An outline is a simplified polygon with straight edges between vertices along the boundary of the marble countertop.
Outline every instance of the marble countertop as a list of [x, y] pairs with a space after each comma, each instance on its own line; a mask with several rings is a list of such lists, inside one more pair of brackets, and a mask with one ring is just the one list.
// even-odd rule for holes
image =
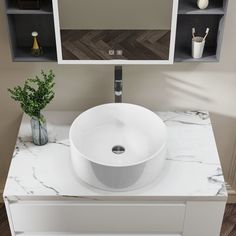
[[71, 166], [70, 153], [70, 146], [68, 138], [70, 125], [79, 112], [46, 112], [47, 123], [49, 136], [49, 144], [40, 147], [32, 144], [30, 124], [28, 118], [24, 116], [21, 124], [17, 141], [4, 191], [4, 196], [10, 200], [47, 199], [60, 199], [101, 200], [167, 200], [207, 200], [226, 201], [227, 195], [223, 175], [212, 128], [208, 112], [200, 111], [193, 112], [156, 112], [166, 124], [168, 131], [168, 151], [166, 165], [160, 177], [153, 183], [141, 189], [127, 192], [109, 192], [93, 188], [81, 182], [74, 174]]

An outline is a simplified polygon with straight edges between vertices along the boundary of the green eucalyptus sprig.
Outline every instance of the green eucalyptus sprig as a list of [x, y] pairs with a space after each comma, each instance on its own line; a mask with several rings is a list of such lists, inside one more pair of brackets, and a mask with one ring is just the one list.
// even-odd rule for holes
[[55, 79], [55, 75], [51, 69], [48, 74], [47, 72], [46, 74], [43, 70], [41, 71], [42, 79], [37, 76], [35, 78], [31, 78], [27, 79], [22, 87], [21, 86], [17, 86], [12, 89], [8, 89], [10, 95], [14, 100], [19, 102], [22, 109], [25, 113], [31, 117], [35, 117], [37, 118], [42, 122], [44, 122], [43, 117], [41, 114], [41, 110], [45, 108], [47, 104], [49, 104], [54, 97], [55, 93], [53, 90], [53, 88], [55, 84], [54, 79]]

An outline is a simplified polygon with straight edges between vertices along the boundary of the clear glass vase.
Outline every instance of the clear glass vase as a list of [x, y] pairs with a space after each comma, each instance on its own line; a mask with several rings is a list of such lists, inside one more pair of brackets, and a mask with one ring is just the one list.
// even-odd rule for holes
[[40, 118], [36, 117], [32, 117], [31, 120], [31, 125], [32, 133], [33, 143], [40, 146], [45, 145], [47, 142], [48, 144], [48, 136], [46, 122], [45, 118], [41, 115]]

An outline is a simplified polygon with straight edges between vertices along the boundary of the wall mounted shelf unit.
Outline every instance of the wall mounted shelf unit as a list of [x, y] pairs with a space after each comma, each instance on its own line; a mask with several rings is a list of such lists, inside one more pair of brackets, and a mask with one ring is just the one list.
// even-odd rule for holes
[[[91, 25], [95, 24], [101, 20], [101, 17], [96, 19], [91, 18], [91, 16], [97, 17], [86, 8], [89, 1], [69, 0], [41, 0], [41, 5], [39, 10], [23, 10], [18, 7], [17, 0], [5, 0], [6, 6], [6, 13], [9, 25], [10, 41], [13, 61], [20, 62], [45, 62], [56, 61], [60, 64], [160, 64], [172, 64], [175, 62], [218, 62], [220, 59], [220, 54], [223, 36], [227, 8], [229, 0], [210, 0], [207, 9], [202, 10], [197, 7], [197, 0], [169, 0], [168, 17], [170, 23], [169, 34], [163, 34], [164, 28], [153, 27], [154, 22], [162, 23], [166, 20], [163, 13], [161, 20], [155, 20], [160, 14], [160, 9], [155, 12], [158, 7], [156, 2], [141, 0], [135, 3], [137, 6], [150, 7], [149, 8], [137, 10], [136, 15], [140, 18], [131, 18], [132, 23], [139, 21], [138, 29], [126, 27], [122, 28], [92, 28]], [[192, 40], [192, 29], [194, 26], [196, 30], [196, 35], [204, 36], [207, 26], [210, 30], [206, 42], [203, 57], [199, 59], [194, 59], [191, 54]], [[33, 39], [31, 35], [32, 31], [37, 31], [39, 42], [43, 49], [43, 56], [35, 57], [31, 55], [31, 48], [33, 43]], [[60, 18], [64, 13], [60, 14], [60, 9], [65, 9], [69, 18], [73, 22], [78, 22], [78, 28], [63, 28], [63, 23]], [[122, 25], [122, 21], [128, 23], [130, 22], [123, 20], [121, 16], [115, 20], [114, 16], [105, 11], [105, 15], [100, 12], [100, 16], [112, 18], [114, 22], [118, 22], [118, 25]], [[143, 21], [145, 14], [152, 17], [148, 23], [151, 27], [142, 27]], [[75, 7], [68, 11], [69, 1], [73, 4], [80, 4], [80, 14], [75, 14], [79, 10]], [[114, 7], [117, 11], [117, 5], [116, 5], [107, 0], [108, 7], [113, 13]], [[125, 4], [129, 4], [124, 0], [120, 0], [119, 4], [123, 4], [120, 11], [123, 14]], [[111, 51], [122, 51], [123, 54], [109, 54]], [[160, 2], [163, 0], [157, 0], [163, 7], [166, 2]], [[75, 15], [79, 17], [78, 21], [73, 18]], [[88, 39], [82, 35], [87, 32]], [[86, 29], [85, 23], [91, 26]], [[127, 7], [128, 16], [131, 15]], [[108, 18], [104, 22], [110, 22]], [[95, 35], [92, 39], [89, 35]], [[87, 18], [87, 13], [91, 14]], [[128, 40], [125, 39], [127, 33]], [[96, 9], [96, 12], [102, 9]], [[60, 3], [63, 3], [60, 8]]]
[[[52, 4], [51, 0], [41, 0], [40, 10], [27, 10], [19, 9], [17, 5], [17, 0], [5, 0], [6, 6], [6, 13], [8, 21], [11, 47], [12, 57], [13, 61], [18, 62], [44, 62], [57, 61], [56, 48], [53, 13]], [[31, 48], [33, 44], [33, 39], [31, 33], [36, 30], [39, 34], [38, 38], [40, 45], [43, 49], [43, 54], [39, 56], [33, 56], [31, 53]]]
[[[217, 0], [211, 1], [207, 9], [202, 10], [197, 8], [196, 0], [179, 0], [179, 3], [177, 19], [176, 42], [175, 47], [175, 62], [218, 62], [220, 58], [221, 45], [222, 43], [224, 25], [228, 0]], [[206, 41], [203, 57], [199, 59], [196, 59], [191, 56], [192, 29], [194, 26], [196, 30], [196, 35], [204, 36], [207, 26], [210, 30], [210, 31]]]

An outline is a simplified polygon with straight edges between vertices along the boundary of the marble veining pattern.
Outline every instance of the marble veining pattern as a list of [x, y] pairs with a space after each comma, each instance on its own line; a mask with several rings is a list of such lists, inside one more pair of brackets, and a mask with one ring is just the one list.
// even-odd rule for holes
[[78, 198], [83, 200], [118, 199], [150, 199], [157, 200], [165, 197], [185, 199], [186, 197], [222, 200], [226, 199], [227, 195], [224, 180], [217, 150], [210, 120], [208, 112], [202, 111], [193, 111], [189, 112], [158, 112], [158, 114], [166, 124], [169, 138], [168, 143], [168, 151], [166, 165], [160, 177], [153, 183], [141, 189], [128, 192], [107, 192], [90, 187], [80, 181], [74, 174], [72, 170], [70, 159], [69, 129], [72, 121], [79, 113], [75, 112], [46, 112], [48, 124], [49, 143], [42, 147], [35, 146], [31, 140], [31, 132], [28, 118], [24, 117], [20, 129], [5, 188], [4, 195], [9, 198], [21, 199], [31, 197], [46, 199], [51, 197], [66, 198]]

